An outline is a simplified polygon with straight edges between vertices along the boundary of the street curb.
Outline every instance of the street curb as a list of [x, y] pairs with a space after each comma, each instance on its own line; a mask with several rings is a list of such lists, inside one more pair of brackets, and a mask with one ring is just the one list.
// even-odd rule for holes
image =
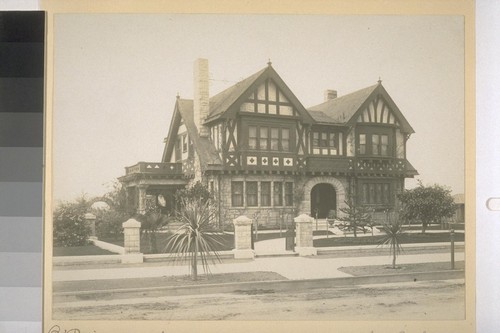
[[138, 297], [177, 296], [223, 293], [271, 293], [277, 291], [287, 291], [303, 289], [310, 289], [338, 287], [371, 284], [379, 284], [403, 282], [412, 282], [436, 280], [446, 280], [461, 279], [465, 278], [464, 270], [451, 270], [447, 271], [419, 272], [403, 274], [395, 274], [364, 276], [355, 276], [331, 278], [296, 280], [282, 280], [262, 281], [240, 282], [217, 284], [190, 285], [184, 286], [155, 287], [124, 289], [83, 291], [67, 292], [57, 292], [53, 293], [53, 302], [76, 302], [84, 300], [100, 300], [112, 298], [119, 299]]

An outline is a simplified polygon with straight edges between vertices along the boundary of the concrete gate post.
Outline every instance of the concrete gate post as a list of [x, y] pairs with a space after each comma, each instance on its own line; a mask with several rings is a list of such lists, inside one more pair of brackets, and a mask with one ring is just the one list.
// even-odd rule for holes
[[251, 230], [252, 220], [245, 216], [240, 216], [233, 220], [234, 228], [234, 239], [235, 247], [233, 251], [235, 259], [246, 259], [251, 258], [252, 260], [255, 256], [255, 252], [251, 247]]
[[299, 256], [309, 256], [317, 254], [317, 250], [313, 246], [313, 232], [312, 227], [314, 219], [306, 214], [302, 214], [294, 218], [294, 220], [296, 227], [296, 243], [295, 252], [299, 252]]
[[143, 263], [143, 255], [140, 251], [140, 231], [141, 223], [136, 220], [132, 218], [121, 224], [124, 230], [124, 254], [122, 257], [122, 263]]

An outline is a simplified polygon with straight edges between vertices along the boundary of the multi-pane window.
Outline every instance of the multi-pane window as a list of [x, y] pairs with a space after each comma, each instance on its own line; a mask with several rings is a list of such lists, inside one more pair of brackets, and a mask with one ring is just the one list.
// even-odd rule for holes
[[389, 144], [388, 135], [381, 135], [380, 142], [380, 154], [383, 156], [388, 156], [389, 154], [389, 150], [388, 148]]
[[363, 155], [366, 154], [366, 134], [360, 134], [359, 137], [359, 153]]
[[375, 155], [379, 155], [380, 153], [380, 135], [378, 134], [373, 134], [372, 137], [372, 154]]
[[258, 183], [254, 181], [250, 182], [246, 182], [246, 197], [247, 203], [246, 201], [247, 206], [252, 207], [258, 206]]
[[268, 136], [269, 129], [266, 127], [260, 127], [260, 135], [259, 142], [260, 142], [259, 146], [260, 150], [268, 150]]
[[271, 150], [275, 150], [275, 151], [279, 150], [279, 129], [277, 128], [271, 128]]
[[248, 126], [248, 149], [255, 150], [289, 151], [291, 150], [291, 146], [290, 129], [288, 128], [271, 127], [263, 126], [255, 126], [251, 125], [253, 126]]
[[271, 206], [271, 182], [261, 182], [261, 206]]
[[391, 142], [389, 134], [384, 134], [384, 130], [379, 130], [379, 134], [371, 130], [372, 129], [367, 129], [365, 133], [358, 134], [358, 153], [361, 155], [387, 156], [391, 156]]
[[293, 183], [291, 182], [286, 182], [285, 185], [285, 206], [293, 206]]
[[312, 139], [313, 149], [314, 147], [318, 147], [320, 146], [319, 141], [319, 132], [313, 132], [313, 141]]
[[231, 203], [232, 207], [262, 207], [281, 206], [292, 207], [294, 203], [294, 182], [278, 182], [264, 181], [260, 182], [256, 181], [231, 181]]
[[242, 207], [243, 205], [243, 182], [241, 181], [233, 181], [231, 184], [231, 190], [232, 206], [235, 207]]
[[249, 135], [248, 136], [248, 148], [251, 149], [257, 149], [257, 127], [255, 126], [249, 126], [248, 131]]
[[361, 190], [362, 201], [364, 204], [379, 205], [389, 205], [390, 203], [391, 192], [389, 183], [363, 183]]
[[312, 150], [313, 154], [332, 155], [337, 155], [337, 146], [336, 133], [329, 132], [325, 132], [313, 131], [312, 134]]
[[274, 182], [273, 185], [273, 202], [274, 206], [282, 206], [283, 204], [283, 183], [281, 182]]
[[284, 127], [281, 132], [281, 140], [282, 150], [285, 151], [289, 151], [290, 145], [290, 133], [289, 129], [285, 129]]

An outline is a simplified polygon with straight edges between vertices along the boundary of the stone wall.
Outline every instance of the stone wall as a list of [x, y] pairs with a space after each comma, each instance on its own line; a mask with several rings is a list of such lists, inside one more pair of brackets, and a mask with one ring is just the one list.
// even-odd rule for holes
[[[212, 186], [216, 194], [221, 212], [221, 221], [223, 225], [231, 225], [234, 218], [243, 215], [253, 219], [257, 219], [259, 225], [266, 226], [280, 226], [284, 229], [292, 226], [294, 217], [300, 214], [310, 214], [310, 194], [313, 186], [320, 183], [327, 183], [333, 185], [336, 192], [337, 214], [339, 214], [338, 208], [344, 206], [348, 188], [348, 180], [344, 177], [299, 177], [291, 175], [221, 175], [219, 181], [216, 175], [207, 177], [207, 186]], [[258, 196], [259, 206], [255, 207], [248, 207], [246, 204], [246, 196], [244, 192], [244, 205], [241, 207], [232, 207], [231, 181], [241, 181], [246, 182], [250, 181], [265, 182], [294, 182], [294, 206], [274, 206], [271, 187], [271, 206], [260, 206], [261, 189], [259, 184], [258, 191]]]
[[274, 206], [272, 198], [272, 186], [271, 189], [271, 206], [260, 206], [261, 189], [258, 185], [258, 198], [259, 206], [249, 208], [246, 204], [246, 196], [244, 192], [244, 205], [241, 207], [232, 207], [231, 181], [241, 181], [246, 182], [250, 181], [265, 182], [294, 182], [296, 188], [298, 183], [296, 177], [289, 175], [224, 175], [220, 177], [220, 183], [217, 179], [217, 176], [209, 177], [208, 183], [213, 182], [213, 187], [220, 205], [221, 214], [221, 218], [223, 225], [231, 225], [234, 218], [243, 215], [253, 219], [257, 219], [259, 225], [274, 226], [280, 225], [284, 228], [292, 225], [295, 215], [294, 206]]

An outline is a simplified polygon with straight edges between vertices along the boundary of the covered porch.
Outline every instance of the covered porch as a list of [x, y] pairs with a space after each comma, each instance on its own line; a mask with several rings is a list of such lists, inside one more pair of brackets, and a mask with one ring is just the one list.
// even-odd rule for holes
[[145, 213], [149, 204], [153, 204], [160, 208], [165, 215], [173, 211], [175, 207], [174, 193], [178, 190], [184, 188], [189, 183], [189, 178], [185, 176], [182, 170], [182, 163], [139, 162], [135, 165], [125, 168], [126, 174], [118, 179], [126, 189], [127, 197], [127, 205], [129, 210], [141, 214]]

